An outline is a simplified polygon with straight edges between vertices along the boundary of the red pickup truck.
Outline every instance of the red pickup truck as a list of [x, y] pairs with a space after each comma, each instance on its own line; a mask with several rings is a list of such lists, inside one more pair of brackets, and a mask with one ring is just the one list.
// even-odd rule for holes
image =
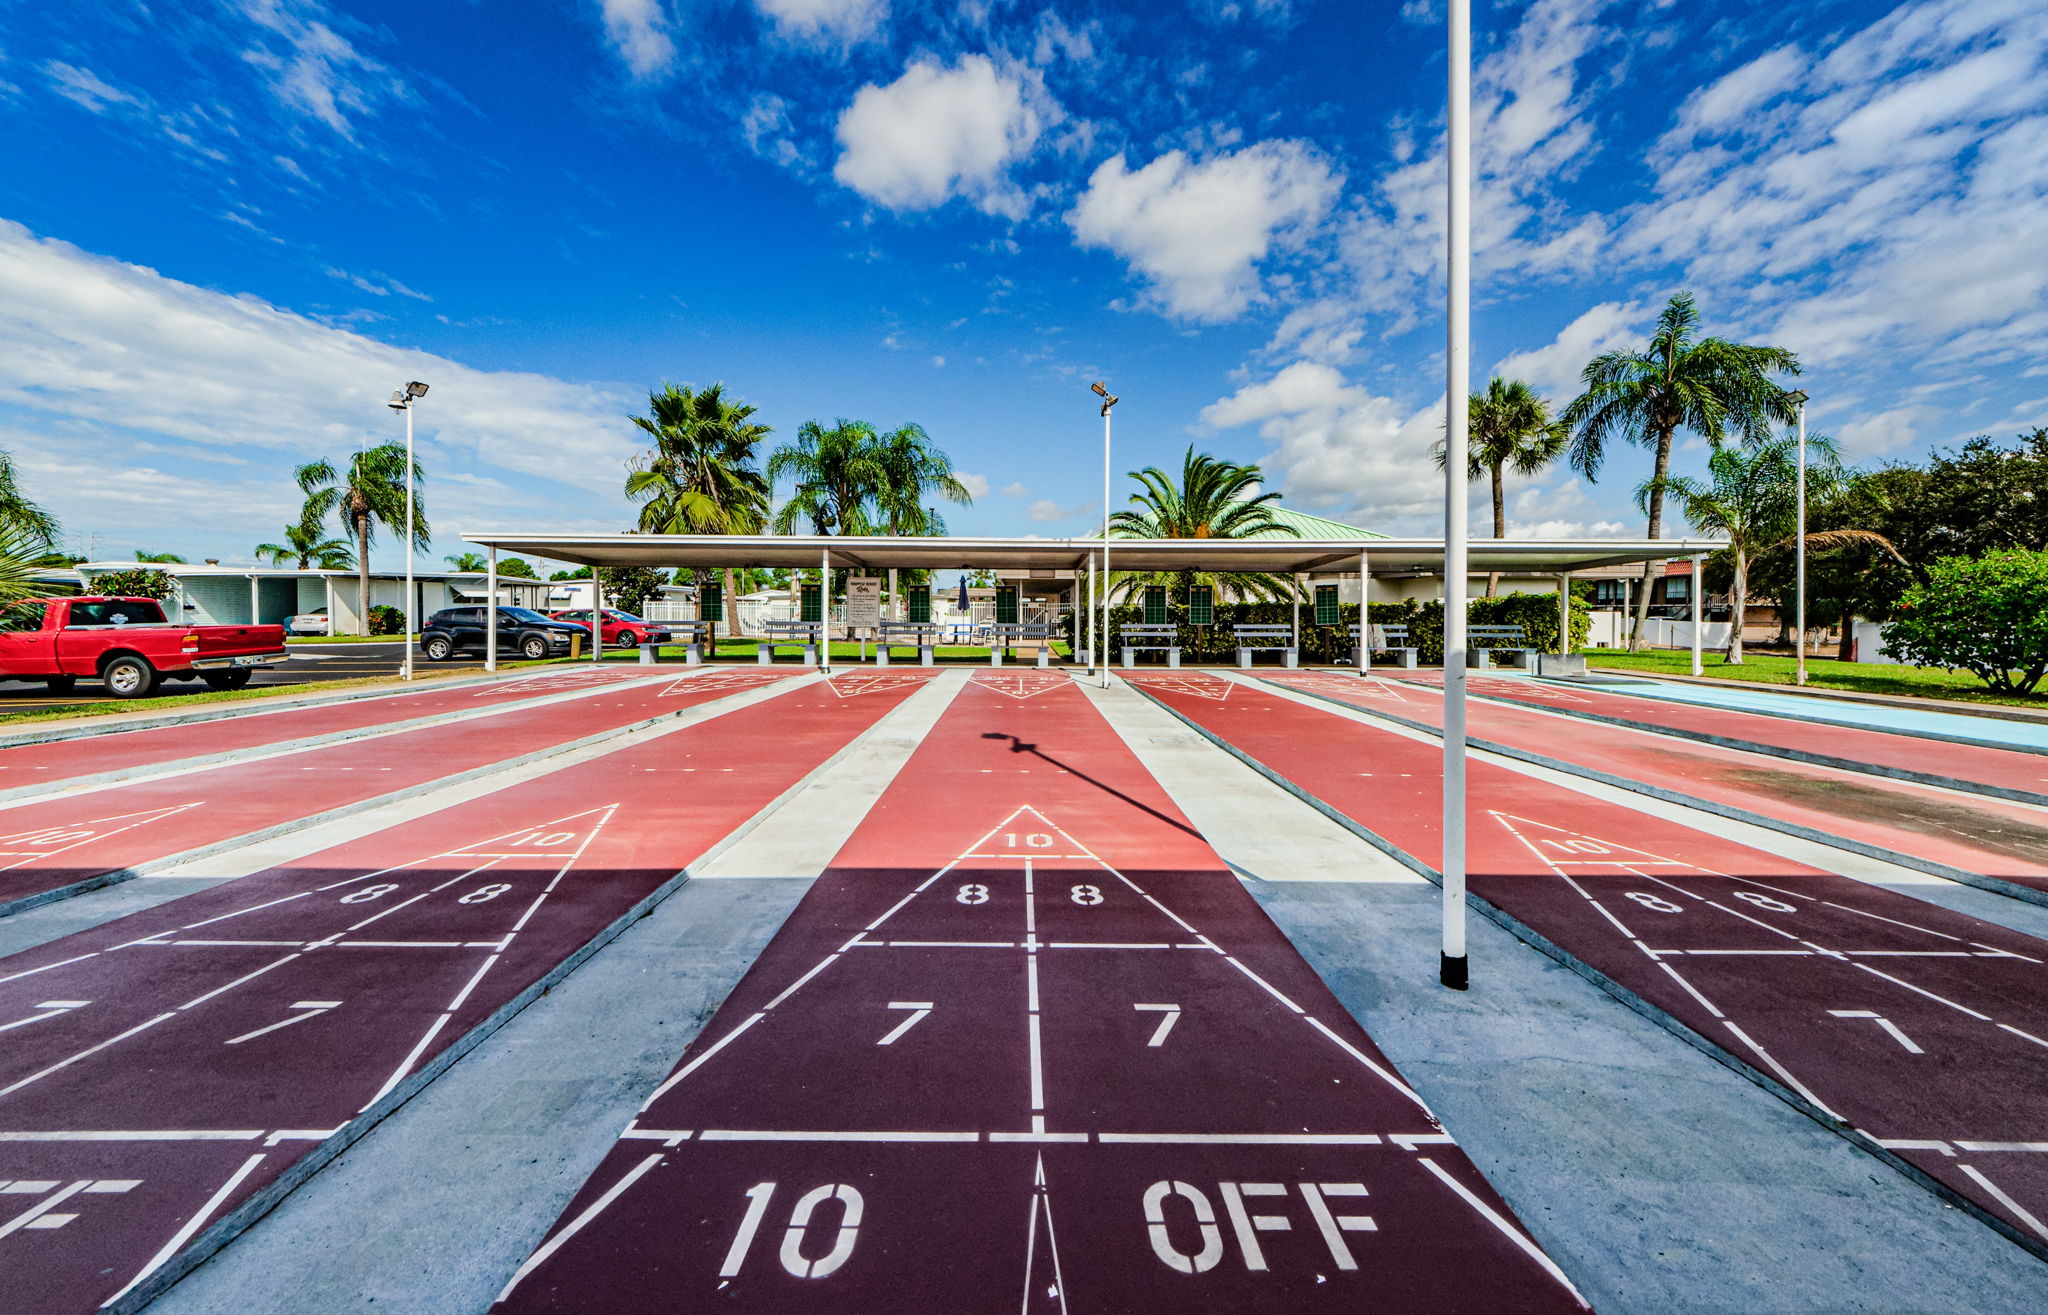
[[167, 622], [160, 603], [149, 598], [88, 596], [21, 600], [0, 610], [0, 679], [41, 681], [54, 691], [70, 690], [81, 676], [97, 676], [116, 698], [148, 697], [163, 679], [202, 679], [215, 690], [246, 686], [253, 670], [288, 657], [281, 625], [180, 625]]

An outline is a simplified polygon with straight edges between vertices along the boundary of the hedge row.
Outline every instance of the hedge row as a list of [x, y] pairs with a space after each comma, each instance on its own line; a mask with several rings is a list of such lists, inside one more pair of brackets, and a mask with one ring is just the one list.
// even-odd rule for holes
[[[1185, 606], [1169, 604], [1167, 622], [1175, 626], [1185, 662], [1235, 662], [1234, 625], [1287, 624], [1293, 615], [1290, 603], [1217, 604], [1214, 625], [1198, 627], [1187, 624]], [[1558, 632], [1558, 597], [1551, 594], [1517, 594], [1470, 600], [1469, 625], [1521, 625], [1530, 647], [1556, 652]], [[1372, 625], [1409, 627], [1409, 643], [1419, 649], [1418, 659], [1425, 664], [1442, 664], [1442, 601], [1407, 600], [1399, 603], [1375, 603], [1369, 611]], [[1301, 608], [1300, 660], [1304, 664], [1339, 665], [1354, 660], [1349, 628], [1358, 621], [1357, 605], [1340, 606], [1341, 624], [1332, 628], [1313, 624], [1313, 605], [1304, 602]], [[1590, 615], [1586, 604], [1575, 599], [1572, 606], [1572, 648], [1583, 648], [1590, 633]], [[1141, 606], [1113, 607], [1110, 626], [1113, 637], [1125, 626], [1143, 623]], [[1111, 644], [1113, 659], [1118, 646]]]

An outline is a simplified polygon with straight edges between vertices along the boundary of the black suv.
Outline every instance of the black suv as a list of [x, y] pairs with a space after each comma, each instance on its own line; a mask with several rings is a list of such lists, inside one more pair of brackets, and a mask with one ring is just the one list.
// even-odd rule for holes
[[[574, 637], [588, 635], [584, 626], [555, 621], [536, 611], [519, 607], [497, 606], [498, 652], [531, 660], [567, 655]], [[425, 656], [434, 661], [446, 660], [463, 651], [484, 652], [486, 641], [482, 606], [447, 608], [431, 615], [421, 633], [419, 644]]]

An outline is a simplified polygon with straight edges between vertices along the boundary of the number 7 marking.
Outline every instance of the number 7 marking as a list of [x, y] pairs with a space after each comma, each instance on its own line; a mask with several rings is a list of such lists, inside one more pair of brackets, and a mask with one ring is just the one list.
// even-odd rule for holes
[[1162, 1012], [1164, 1016], [1158, 1027], [1147, 1043], [1148, 1047], [1161, 1047], [1182, 1012], [1181, 1006], [1176, 1003], [1138, 1003], [1133, 1006], [1136, 1011]]
[[890, 1045], [932, 1012], [934, 1006], [933, 1002], [890, 1002], [887, 1007], [892, 1010], [910, 1010], [915, 1012], [876, 1043], [881, 1046]]

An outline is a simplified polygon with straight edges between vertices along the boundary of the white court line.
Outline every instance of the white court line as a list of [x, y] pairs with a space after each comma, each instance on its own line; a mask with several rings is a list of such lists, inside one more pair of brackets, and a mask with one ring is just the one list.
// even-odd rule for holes
[[212, 990], [178, 1007], [179, 1011], [188, 1010], [217, 996], [299, 957], [300, 953], [293, 953], [249, 973]]
[[661, 1162], [664, 1157], [658, 1153], [648, 1156], [638, 1163], [586, 1210], [553, 1237], [549, 1239], [515, 1272], [496, 1299], [502, 1303], [526, 1276], [552, 1256], [560, 1247], [584, 1227], [649, 1170]]
[[60, 1061], [5, 1088], [0, 1088], [0, 1096], [5, 1096], [91, 1055], [175, 1016], [174, 1011], [161, 1014], [118, 1035]]
[[92, 952], [14, 973], [0, 978], [0, 984], [6, 983], [81, 961], [96, 956], [97, 952]]
[[978, 1131], [850, 1130], [763, 1130], [705, 1129], [698, 1134], [698, 1141], [747, 1142], [869, 1142], [958, 1143], [979, 1142], [984, 1135]]
[[1990, 1016], [1964, 1006], [1900, 979], [1863, 964], [1855, 964], [1856, 967], [1965, 1014], [1981, 1021], [1993, 1021]]
[[1570, 1293], [1583, 1308], [1590, 1309], [1590, 1305], [1551, 1258], [1530, 1239], [1453, 1177], [1425, 1156], [1417, 1161], [1448, 1186], [1534, 1260]]
[[1386, 1139], [1380, 1134], [1309, 1134], [1215, 1133], [1128, 1133], [1104, 1132], [1096, 1135], [1101, 1144], [1228, 1145], [1310, 1145], [1355, 1146], [1384, 1144]]
[[1669, 965], [1660, 961], [1657, 964], [1709, 1012], [1714, 1018], [1725, 1020], [1725, 1016], [1716, 1005]]
[[90, 1187], [95, 1180], [85, 1179], [72, 1182], [68, 1187], [56, 1192], [20, 1214], [0, 1224], [0, 1238], [31, 1225], [70, 1197]]
[[1234, 957], [1226, 954], [1224, 960], [1230, 964], [1265, 990], [1292, 1012], [1298, 1015], [1305, 1015], [1305, 1011], [1288, 997]]
[[1958, 1168], [1974, 1180], [2038, 1235], [2048, 1239], [2048, 1227], [1971, 1165], [1959, 1164]]
[[0, 1131], [0, 1142], [40, 1143], [162, 1141], [252, 1141], [264, 1136], [263, 1130], [82, 1130], [78, 1131]]
[[[2048, 1152], [2048, 1142], [1983, 1142], [1958, 1140], [1955, 1144], [1959, 1149], [1972, 1152]], [[1898, 1143], [1884, 1143], [1890, 1146]]]
[[1840, 1116], [1802, 1084], [1772, 1056], [1738, 1027], [1734, 1022], [1723, 1019], [1723, 1025], [1757, 1055], [1782, 1081], [1832, 1118], [1842, 1120]]
[[102, 1304], [102, 1309], [113, 1305], [168, 1260], [173, 1257], [265, 1157], [261, 1152], [250, 1157], [208, 1200], [143, 1268], [129, 1283]]
[[242, 1043], [306, 1020], [322, 1015], [337, 1006], [331, 1005], [310, 1008], [304, 1004], [291, 1006], [296, 1012], [279, 1021], [230, 1039], [222, 1044], [233, 1045]]
[[1313, 1016], [1302, 1015], [1309, 1023], [1347, 1053], [1417, 1105], [1432, 1121], [1436, 1121], [1433, 1113], [1419, 1095], [1392, 1073], [1358, 1050]]
[[676, 1085], [731, 1042], [765, 1016], [765, 1010], [752, 1015], [703, 1053], [695, 1058], [660, 1085], [640, 1107], [642, 1113]]
[[419, 1057], [448, 1022], [451, 1015], [444, 1012], [435, 1020], [397, 1068], [364, 1106], [359, 1109], [358, 1114], [366, 1112], [402, 1081]]

